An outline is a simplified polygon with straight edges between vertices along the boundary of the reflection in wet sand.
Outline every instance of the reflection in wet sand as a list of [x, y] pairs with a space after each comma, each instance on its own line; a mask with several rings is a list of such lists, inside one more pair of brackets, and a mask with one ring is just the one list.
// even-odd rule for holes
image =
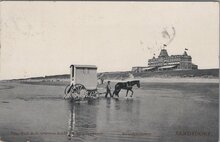
[[88, 136], [94, 136], [96, 133], [97, 135], [96, 128], [96, 124], [97, 118], [96, 116], [98, 100], [90, 100], [87, 102], [78, 102], [70, 101], [70, 100], [66, 102], [68, 102], [69, 113], [68, 127], [68, 131], [67, 135], [69, 140], [82, 140], [82, 141]]
[[69, 120], [68, 127], [68, 131], [67, 135], [69, 138], [70, 140], [72, 136], [73, 136], [75, 128], [75, 112], [74, 105], [73, 101], [68, 101], [70, 112]]

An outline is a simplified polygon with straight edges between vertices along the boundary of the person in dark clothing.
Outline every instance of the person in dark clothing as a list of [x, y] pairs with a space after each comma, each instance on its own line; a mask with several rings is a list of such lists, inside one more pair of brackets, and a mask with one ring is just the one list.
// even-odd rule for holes
[[108, 95], [109, 93], [111, 98], [112, 96], [111, 89], [110, 82], [109, 80], [107, 83], [106, 89], [106, 93], [105, 97], [109, 96]]

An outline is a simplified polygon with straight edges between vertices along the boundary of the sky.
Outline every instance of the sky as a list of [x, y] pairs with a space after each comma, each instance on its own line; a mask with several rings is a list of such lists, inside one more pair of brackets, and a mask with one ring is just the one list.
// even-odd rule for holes
[[147, 66], [148, 59], [152, 58], [154, 53], [158, 57], [161, 48], [164, 43], [170, 43], [166, 48], [169, 55], [183, 54], [185, 48], [188, 48], [188, 54], [192, 56], [192, 63], [197, 64], [200, 69], [215, 68], [219, 68], [219, 6], [217, 2], [114, 2], [73, 2], [67, 1], [63, 2], [29, 1], [12, 2], [2, 1], [0, 4], [0, 41], [1, 45], [0, 56], [0, 79], [4, 79], [21, 78], [69, 73], [69, 68], [70, 64], [77, 64], [96, 65], [98, 68], [98, 72], [119, 71], [124, 71], [131, 70], [132, 66]]

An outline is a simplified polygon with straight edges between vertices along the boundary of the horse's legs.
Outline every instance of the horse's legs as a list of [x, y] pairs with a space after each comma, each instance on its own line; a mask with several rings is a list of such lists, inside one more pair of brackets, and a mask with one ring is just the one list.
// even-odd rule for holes
[[129, 90], [130, 89], [127, 89], [126, 96], [127, 97]]
[[132, 93], [130, 96], [131, 98], [133, 96], [133, 90], [132, 89], [130, 90]]
[[115, 94], [118, 98], [119, 96], [119, 94], [120, 90], [115, 90]]
[[113, 97], [114, 97], [115, 91], [114, 89], [112, 96]]

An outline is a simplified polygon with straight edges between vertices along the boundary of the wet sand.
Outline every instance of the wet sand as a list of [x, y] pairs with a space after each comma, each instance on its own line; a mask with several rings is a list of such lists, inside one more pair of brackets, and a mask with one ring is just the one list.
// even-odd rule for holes
[[[218, 92], [219, 88], [218, 83], [171, 82], [169, 82], [141, 82], [141, 88], [134, 87], [134, 98], [125, 98], [125, 91], [121, 91], [119, 99], [101, 97], [96, 100], [84, 101], [79, 103], [63, 100], [64, 85], [49, 85], [33, 84], [14, 82], [0, 82], [0, 140], [10, 142], [22, 142], [26, 141], [37, 142], [67, 142], [71, 141], [88, 142], [127, 142], [131, 141], [144, 142], [214, 142], [218, 141], [218, 113], [219, 97]], [[69, 132], [72, 136], [66, 136]], [[102, 88], [104, 85], [97, 87]]]

